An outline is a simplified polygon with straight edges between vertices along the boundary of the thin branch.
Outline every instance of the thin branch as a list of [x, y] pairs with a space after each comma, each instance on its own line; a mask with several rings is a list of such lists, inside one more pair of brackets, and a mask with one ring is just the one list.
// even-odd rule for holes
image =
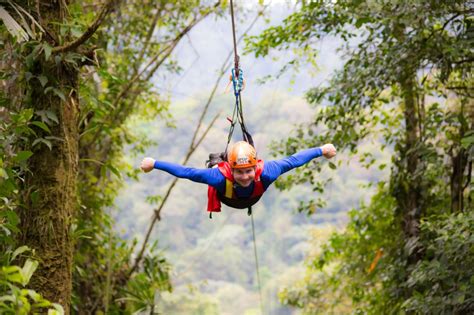
[[146, 36], [144, 45], [140, 52], [139, 56], [135, 65], [134, 72], [135, 74], [138, 73], [139, 67], [143, 59], [143, 57], [146, 51], [147, 50], [153, 34], [157, 24], [158, 19], [161, 15], [162, 10], [160, 9], [162, 8], [158, 8], [156, 13], [153, 18], [152, 23], [150, 27]]
[[[192, 29], [191, 25], [195, 25], [195, 19], [191, 24], [186, 27], [173, 41], [172, 43], [163, 49], [149, 62], [145, 68], [134, 76], [122, 89], [114, 101], [112, 107], [116, 109], [112, 118], [111, 121], [112, 124], [117, 125], [119, 120], [120, 116], [125, 117], [124, 113], [128, 113], [127, 108], [120, 108], [120, 102], [127, 94], [148, 68], [150, 66], [163, 54], [164, 54], [162, 58], [155, 64], [153, 68], [142, 81], [148, 81], [174, 50], [177, 45], [184, 34], [188, 32]], [[141, 92], [141, 89], [136, 90], [132, 100], [129, 105], [128, 108], [133, 108], [133, 104]]]
[[40, 25], [41, 25], [45, 24], [43, 22], [41, 13], [40, 8], [40, 0], [36, 0], [36, 12], [38, 16], [38, 21]]
[[108, 0], [103, 6], [96, 19], [93, 24], [88, 27], [88, 28], [80, 37], [73, 41], [62, 46], [53, 47], [52, 51], [53, 53], [64, 52], [73, 50], [77, 48], [86, 41], [94, 34], [105, 19], [112, 11], [116, 2], [121, 0]]
[[[154, 215], [147, 232], [140, 251], [138, 255], [135, 260], [134, 264], [127, 275], [130, 276], [137, 268], [143, 257], [145, 249], [151, 235], [154, 226], [157, 221], [161, 220], [160, 214], [171, 192], [175, 186], [179, 178], [175, 178], [172, 182], [158, 208], [154, 210]], [[209, 131], [213, 126], [215, 122], [220, 115], [219, 112], [213, 119], [204, 133], [200, 138], [196, 146], [191, 147], [187, 153], [185, 158], [182, 164], [186, 164], [190, 157], [194, 152], [198, 146], [206, 136]], [[198, 131], [196, 129], [195, 133]]]
[[[115, 108], [122, 99], [129, 91], [133, 86], [148, 69], [152, 64], [156, 62], [161, 55], [164, 54], [163, 58], [162, 58], [157, 62], [144, 79], [146, 81], [151, 78], [151, 77], [166, 59], [173, 51], [183, 36], [187, 33], [200, 21], [210, 13], [206, 13], [206, 14], [196, 19], [195, 19], [178, 34], [171, 43], [155, 55], [142, 70], [133, 77], [122, 89], [119, 93], [112, 106]], [[118, 113], [122, 111], [117, 111]]]
[[474, 58], [467, 58], [469, 59], [465, 59], [454, 62], [453, 63], [457, 65], [459, 64], [468, 63], [474, 62]]
[[[210, 14], [213, 10], [209, 10], [209, 11], [197, 18], [196, 18], [188, 25], [175, 37], [171, 43], [155, 55], [141, 71], [133, 76], [121, 90], [118, 95], [115, 99], [112, 105], [113, 108], [117, 108], [111, 120], [115, 125], [118, 124], [114, 121], [118, 120], [120, 114], [127, 112], [125, 108], [118, 108], [120, 102], [127, 94], [131, 90], [134, 85], [148, 69], [152, 65], [156, 62], [156, 63], [143, 80], [145, 82], [149, 80], [163, 63], [171, 54], [182, 38], [199, 22]], [[142, 90], [138, 90], [129, 106], [129, 108], [133, 107], [134, 102]], [[218, 6], [220, 2], [218, 2], [212, 7], [215, 8]], [[161, 56], [163, 57], [159, 60], [157, 59]]]

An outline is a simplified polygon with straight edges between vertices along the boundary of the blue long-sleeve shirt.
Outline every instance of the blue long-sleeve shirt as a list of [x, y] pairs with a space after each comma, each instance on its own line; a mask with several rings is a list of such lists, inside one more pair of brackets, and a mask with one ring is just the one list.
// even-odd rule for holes
[[[188, 167], [173, 163], [161, 161], [155, 161], [154, 168], [165, 171], [179, 178], [184, 178], [192, 181], [209, 185], [215, 187], [219, 193], [224, 194], [225, 192], [226, 180], [223, 174], [216, 168], [211, 168], [199, 169]], [[265, 191], [280, 175], [293, 169], [301, 166], [322, 155], [322, 149], [318, 147], [304, 150], [283, 159], [271, 161], [265, 161], [263, 170], [260, 177]], [[238, 198], [247, 198], [251, 196], [254, 188], [254, 183], [245, 188], [238, 185], [234, 187], [235, 193]]]

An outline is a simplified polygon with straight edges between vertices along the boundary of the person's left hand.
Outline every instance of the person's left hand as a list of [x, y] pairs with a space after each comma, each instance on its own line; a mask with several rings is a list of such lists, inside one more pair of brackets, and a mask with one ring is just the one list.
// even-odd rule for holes
[[153, 158], [147, 157], [143, 159], [141, 163], [141, 169], [146, 173], [151, 171], [152, 169], [153, 171], [155, 160]]
[[325, 158], [329, 159], [335, 156], [337, 152], [336, 153], [336, 149], [333, 144], [326, 144], [321, 147], [323, 155]]

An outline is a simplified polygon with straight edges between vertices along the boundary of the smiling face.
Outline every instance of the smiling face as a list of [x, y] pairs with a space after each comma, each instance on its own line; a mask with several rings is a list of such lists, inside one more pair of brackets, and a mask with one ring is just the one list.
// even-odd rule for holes
[[245, 168], [239, 168], [233, 169], [233, 175], [234, 179], [239, 185], [243, 187], [247, 187], [254, 181], [255, 177], [255, 167], [247, 167]]

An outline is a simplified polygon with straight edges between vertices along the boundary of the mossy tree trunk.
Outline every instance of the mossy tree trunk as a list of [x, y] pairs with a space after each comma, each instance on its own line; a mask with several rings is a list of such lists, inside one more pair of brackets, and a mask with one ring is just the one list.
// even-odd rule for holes
[[[49, 124], [50, 133], [37, 127], [37, 137], [51, 137], [52, 149], [45, 145], [34, 146], [34, 154], [29, 160], [29, 172], [24, 183], [23, 206], [20, 211], [21, 223], [21, 242], [33, 249], [40, 264], [38, 269], [34, 274], [29, 286], [53, 302], [60, 303], [68, 315], [71, 302], [73, 248], [71, 233], [71, 224], [77, 203], [78, 145], [78, 134], [77, 123], [79, 110], [78, 105], [77, 84], [79, 73], [78, 69], [52, 57], [48, 58], [35, 58], [35, 62], [26, 69], [34, 76], [43, 76], [48, 78], [48, 85], [58, 90], [53, 93], [45, 93], [45, 87], [37, 80], [30, 80], [27, 90], [27, 98], [36, 115], [41, 111], [53, 112], [57, 117], [57, 121]], [[63, 21], [65, 1], [40, 3], [42, 22], [54, 37], [54, 27]], [[35, 120], [40, 120], [37, 116]]]

